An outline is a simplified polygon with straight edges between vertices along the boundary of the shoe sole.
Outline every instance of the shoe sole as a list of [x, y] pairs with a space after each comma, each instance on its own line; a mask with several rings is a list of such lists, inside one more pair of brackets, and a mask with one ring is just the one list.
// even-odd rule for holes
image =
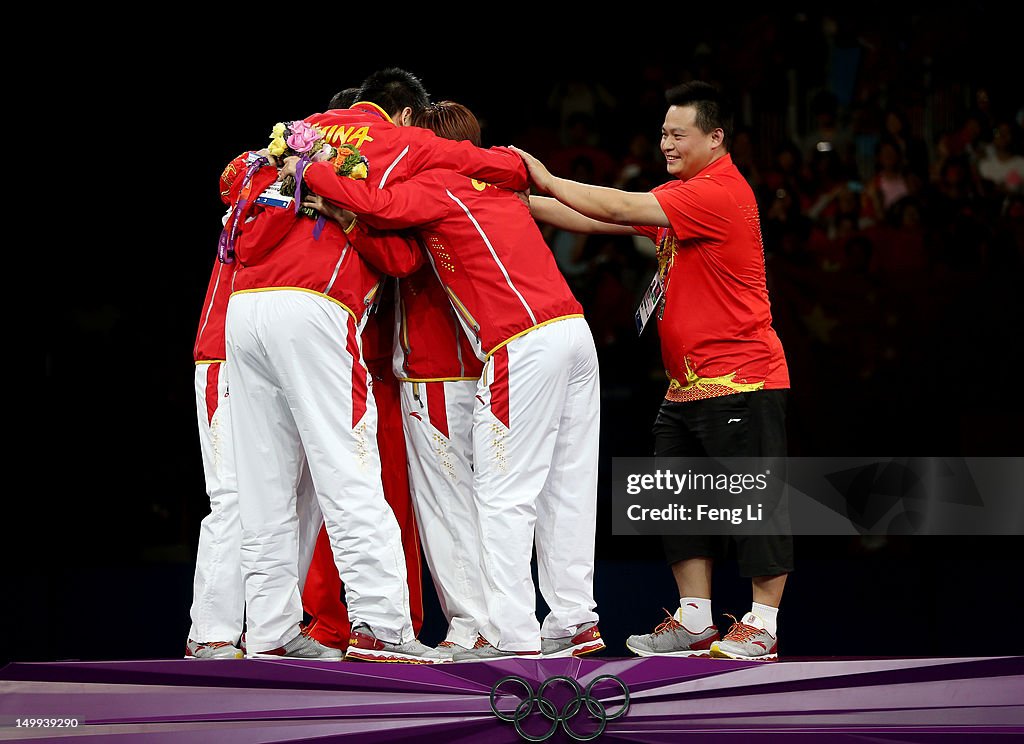
[[211, 656], [204, 657], [189, 655], [182, 657], [187, 660], [210, 661], [216, 661], [231, 660], [244, 659], [245, 657], [243, 653], [240, 652], [232, 656], [217, 656], [209, 657]]
[[521, 655], [504, 655], [498, 656], [478, 657], [466, 659], [453, 659], [453, 663], [491, 662], [500, 661], [510, 659], [535, 660], [554, 657], [542, 655], [544, 654], [539, 654]]
[[716, 647], [711, 648], [711, 657], [713, 658], [734, 660], [762, 662], [774, 662], [778, 660], [778, 654], [767, 654], [763, 656], [751, 657], [731, 654]]
[[387, 654], [377, 655], [366, 652], [355, 652], [350, 651], [345, 654], [344, 660], [349, 661], [359, 661], [383, 663], [405, 663], [427, 665], [451, 663], [451, 660], [445, 659], [427, 659], [399, 654]]
[[635, 648], [627, 643], [625, 647], [640, 657], [664, 657], [687, 658], [711, 658], [711, 654], [710, 650], [697, 650], [670, 652], [658, 652], [642, 649]]
[[257, 653], [249, 653], [244, 657], [247, 659], [265, 659], [280, 660], [284, 659], [291, 660], [313, 661], [334, 662], [344, 661], [344, 657], [312, 657], [292, 656], [275, 654]]
[[607, 647], [603, 642], [595, 642], [567, 648], [553, 653], [541, 653], [541, 658], [562, 658], [577, 657], [586, 655], [600, 651]]

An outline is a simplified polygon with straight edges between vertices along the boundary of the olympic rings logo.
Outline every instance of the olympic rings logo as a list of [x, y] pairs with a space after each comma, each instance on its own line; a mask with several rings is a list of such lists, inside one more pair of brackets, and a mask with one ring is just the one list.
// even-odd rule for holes
[[[614, 675], [608, 674], [595, 677], [585, 689], [573, 678], [561, 675], [547, 678], [535, 693], [530, 683], [522, 677], [515, 675], [506, 676], [498, 680], [492, 687], [490, 695], [490, 707], [495, 716], [502, 721], [513, 723], [516, 731], [525, 741], [542, 742], [552, 738], [560, 725], [567, 735], [577, 741], [591, 741], [603, 733], [608, 723], [626, 715], [630, 704], [629, 689], [621, 679]], [[592, 694], [595, 687], [604, 680], [614, 681], [621, 688], [624, 699], [622, 707], [610, 714], [604, 704]], [[499, 711], [496, 701], [500, 688], [514, 684], [525, 694], [512, 713]], [[551, 723], [544, 733], [530, 734], [524, 730], [523, 723], [533, 711], [536, 706], [542, 717]], [[545, 694], [557, 684], [568, 685], [573, 695], [560, 707]], [[582, 733], [572, 728], [570, 722], [577, 718], [582, 711], [586, 712], [587, 719], [597, 720], [597, 729], [591, 732]], [[502, 694], [517, 694], [507, 691]]]

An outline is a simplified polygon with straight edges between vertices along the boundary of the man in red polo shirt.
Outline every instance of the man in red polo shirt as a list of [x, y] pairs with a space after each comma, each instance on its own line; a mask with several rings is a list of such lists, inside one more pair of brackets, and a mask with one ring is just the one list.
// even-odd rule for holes
[[[577, 232], [640, 234], [656, 240], [662, 294], [654, 307], [669, 387], [654, 426], [655, 457], [783, 457], [786, 451], [785, 398], [790, 379], [783, 348], [772, 326], [758, 210], [753, 192], [729, 156], [725, 142], [731, 121], [718, 90], [697, 80], [669, 90], [660, 144], [670, 174], [677, 179], [644, 193], [620, 191], [553, 177], [539, 161], [521, 150], [535, 187], [555, 198], [530, 197], [535, 218]], [[680, 608], [651, 634], [630, 636], [626, 646], [639, 655], [693, 656], [704, 655], [769, 661], [777, 659], [777, 614], [788, 573], [793, 569], [792, 535], [733, 537], [741, 575], [752, 578], [753, 608], [721, 639], [711, 614], [712, 561], [726, 556], [729, 537], [694, 535], [663, 536], [665, 551], [680, 593]]]

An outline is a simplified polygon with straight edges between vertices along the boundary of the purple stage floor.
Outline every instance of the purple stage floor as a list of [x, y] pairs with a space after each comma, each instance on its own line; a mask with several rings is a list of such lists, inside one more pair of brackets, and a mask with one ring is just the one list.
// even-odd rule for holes
[[[433, 666], [275, 660], [12, 663], [0, 670], [0, 740], [57, 740], [93, 736], [93, 741], [212, 742], [219, 744], [309, 741], [499, 743], [524, 741], [512, 723], [498, 719], [491, 709], [491, 686], [507, 675], [518, 675], [536, 691], [549, 678], [561, 675], [577, 681], [582, 689], [602, 675], [615, 675], [628, 689], [629, 705], [624, 715], [608, 720], [598, 742], [818, 742], [1007, 742], [1024, 736], [1024, 657], [864, 659], [789, 659], [773, 664], [702, 659], [602, 658], [588, 659], [509, 660]], [[623, 689], [607, 678], [592, 687], [590, 710], [613, 716], [624, 707]], [[494, 696], [499, 711], [510, 716], [525, 693], [517, 683], [504, 683]], [[554, 726], [537, 704], [519, 725], [526, 734], [538, 737]], [[578, 736], [597, 733], [598, 719], [583, 706], [567, 721]], [[544, 698], [560, 708], [571, 698], [570, 681], [550, 682]], [[17, 727], [18, 719], [78, 719], [75, 728]], [[547, 741], [568, 743], [572, 738], [559, 727]]]

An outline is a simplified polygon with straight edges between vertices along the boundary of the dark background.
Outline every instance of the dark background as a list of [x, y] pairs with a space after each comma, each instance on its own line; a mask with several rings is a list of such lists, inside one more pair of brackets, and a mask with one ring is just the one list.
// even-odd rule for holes
[[[713, 80], [737, 95], [753, 156], [744, 171], [759, 191], [776, 328], [786, 348], [791, 370], [790, 449], [795, 456], [1020, 456], [1022, 217], [1019, 200], [1004, 198], [975, 178], [959, 200], [943, 199], [936, 185], [945, 150], [973, 114], [985, 124], [975, 140], [981, 148], [998, 119], [1014, 121], [1020, 150], [1021, 85], [1013, 79], [1010, 25], [992, 3], [953, 12], [784, 12], [711, 19], [670, 12], [563, 23], [511, 17], [475, 24], [469, 37], [419, 17], [369, 20], [356, 16], [313, 33], [286, 24], [167, 20], [134, 33], [75, 42], [61, 81], [41, 88], [47, 128], [71, 128], [80, 142], [67, 173], [76, 178], [65, 208], [38, 213], [30, 226], [45, 235], [44, 301], [12, 309], [12, 326], [25, 313], [45, 324], [29, 346], [30, 378], [12, 398], [24, 436], [8, 462], [12, 477], [5, 545], [4, 649], [0, 661], [178, 657], [186, 637], [198, 524], [207, 511], [194, 411], [192, 346], [223, 212], [215, 191], [222, 165], [243, 150], [264, 145], [272, 124], [323, 110], [332, 94], [384, 66], [398, 65], [420, 75], [434, 99], [451, 98], [471, 106], [484, 123], [485, 144], [519, 144], [572, 176], [589, 166], [565, 157], [570, 133], [559, 106], [570, 83], [608, 98], [592, 107], [589, 168], [610, 159], [614, 183], [638, 133], [657, 145], [666, 86], [696, 77]], [[1022, 611], [1020, 537], [797, 537], [797, 562], [779, 615], [783, 655], [988, 655], [1024, 652], [1024, 641], [1001, 621]], [[596, 332], [602, 364], [602, 484], [596, 593], [609, 655], [625, 655], [624, 636], [650, 630], [678, 600], [657, 540], [612, 536], [608, 511], [611, 457], [650, 454], [650, 426], [665, 387], [655, 332], [636, 339], [631, 310], [654, 265], [630, 243], [591, 239], [574, 265], [572, 283]], [[808, 208], [827, 186], [828, 164], [793, 185], [795, 210], [771, 222], [775, 154], [785, 139], [811, 134], [822, 91], [833, 94], [838, 120], [856, 135], [862, 169], [871, 171], [882, 111], [899, 105], [929, 154], [915, 198], [922, 219], [910, 234], [888, 231], [890, 214], [859, 232], [874, 245], [872, 262], [854, 265], [823, 223], [809, 223]], [[728, 562], [716, 568], [714, 610], [741, 615], [749, 606], [749, 586]], [[445, 627], [425, 575], [429, 606], [422, 640], [436, 644]], [[644, 177], [665, 178], [659, 162], [655, 173], [619, 185], [641, 189]], [[870, 180], [847, 163], [840, 180]]]

